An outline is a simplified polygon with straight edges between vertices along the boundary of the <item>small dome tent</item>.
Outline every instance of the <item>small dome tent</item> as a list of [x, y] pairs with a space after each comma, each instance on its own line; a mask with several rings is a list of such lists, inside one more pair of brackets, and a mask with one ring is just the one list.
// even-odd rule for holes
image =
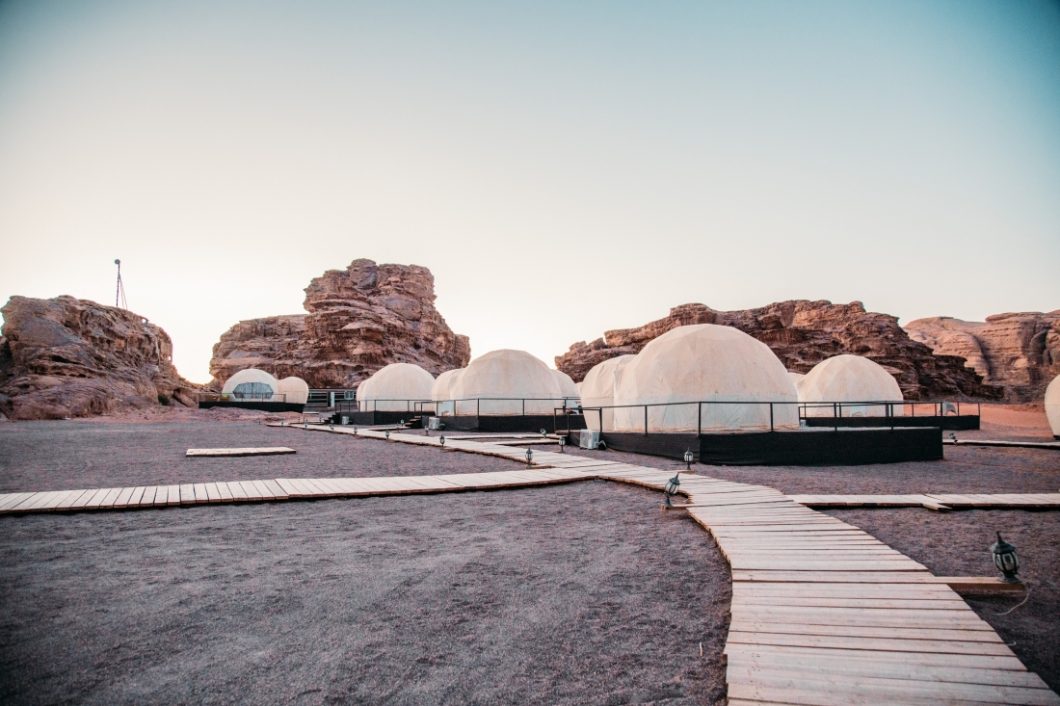
[[[803, 378], [798, 387], [799, 401], [806, 404], [805, 417], [829, 417], [835, 414], [832, 402], [894, 402], [894, 405], [842, 405], [840, 416], [898, 416], [903, 414], [903, 395], [895, 379], [880, 365], [865, 357], [848, 354], [842, 354], [821, 361]], [[822, 403], [816, 407], [812, 403]]]
[[1044, 401], [1045, 410], [1050, 427], [1055, 438], [1060, 440], [1060, 376], [1058, 376], [1051, 381], [1046, 390]]
[[570, 376], [563, 372], [555, 369], [549, 369], [557, 383], [561, 397], [567, 402], [567, 406], [576, 406], [578, 400], [580, 396], [578, 388]]
[[417, 408], [414, 402], [430, 400], [434, 379], [432, 375], [418, 365], [406, 363], [393, 363], [382, 368], [361, 384], [358, 390], [358, 398], [361, 402], [360, 409], [367, 411], [405, 411], [416, 412]]
[[457, 402], [457, 414], [504, 415], [535, 414], [551, 414], [554, 408], [562, 404], [562, 398], [556, 378], [543, 362], [525, 351], [502, 349], [487, 353], [473, 360], [450, 388], [453, 399], [466, 401]]
[[222, 395], [228, 395], [235, 399], [269, 401], [280, 400], [276, 396], [279, 392], [279, 383], [275, 377], [264, 371], [254, 368], [249, 368], [240, 371], [231, 376], [224, 384], [222, 390]]
[[[584, 408], [611, 406], [615, 404], [615, 390], [620, 372], [636, 357], [630, 353], [603, 361], [589, 370], [581, 384], [581, 401]], [[601, 421], [603, 426], [602, 431], [613, 431], [614, 423], [614, 409], [604, 409], [599, 413], [591, 409], [585, 412], [585, 421], [588, 428], [592, 430], [601, 431]]]
[[452, 387], [465, 368], [460, 368], [442, 372], [435, 380], [433, 384], [430, 397], [436, 403], [436, 414], [440, 416], [446, 416], [454, 414], [454, 405], [452, 393]]
[[278, 381], [278, 392], [283, 396], [283, 400], [287, 403], [305, 405], [308, 399], [309, 387], [307, 383], [299, 377], [289, 376]]
[[[736, 328], [709, 324], [678, 327], [654, 339], [622, 369], [615, 389], [615, 404], [622, 405], [708, 401], [727, 402], [700, 406], [695, 404], [648, 407], [648, 432], [696, 432], [697, 426], [705, 432], [762, 431], [771, 429], [771, 405], [753, 402], [781, 402], [772, 408], [772, 429], [797, 429], [799, 425], [794, 384], [781, 362], [768, 346]], [[635, 432], [644, 430], [644, 408], [615, 409], [615, 431]]]

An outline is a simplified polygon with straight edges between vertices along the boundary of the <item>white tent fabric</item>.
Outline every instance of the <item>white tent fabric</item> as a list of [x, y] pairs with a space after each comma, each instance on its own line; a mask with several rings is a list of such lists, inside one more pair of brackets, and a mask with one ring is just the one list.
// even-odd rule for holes
[[800, 384], [801, 380], [805, 378], [805, 374], [800, 373], [792, 371], [788, 371], [788, 374], [791, 378], [793, 383], [797, 386]]
[[[583, 407], [607, 407], [615, 404], [615, 390], [618, 378], [622, 370], [634, 359], [635, 355], [627, 354], [603, 361], [589, 370], [581, 384], [581, 400]], [[601, 421], [603, 426], [603, 431], [614, 431], [614, 409], [604, 409], [599, 413], [591, 409], [585, 412], [585, 419], [587, 427], [592, 430], [601, 431]]]
[[570, 376], [563, 372], [555, 369], [550, 369], [551, 373], [556, 380], [561, 396], [568, 404], [568, 406], [576, 406], [578, 398], [580, 397], [578, 388]]
[[[892, 405], [843, 405], [840, 414], [845, 417], [874, 416], [899, 416], [904, 413], [902, 392], [895, 378], [880, 365], [865, 357], [848, 354], [842, 354], [821, 361], [803, 378], [798, 387], [799, 401], [807, 404], [805, 415], [813, 417], [830, 417], [835, 415], [833, 402], [855, 402], [866, 401], [897, 402]], [[815, 407], [812, 403], [821, 403]]]
[[529, 414], [551, 414], [554, 408], [563, 404], [557, 380], [545, 363], [525, 351], [502, 349], [487, 353], [473, 360], [450, 388], [452, 397], [457, 403], [456, 413], [460, 415], [510, 415]]
[[418, 408], [413, 402], [430, 400], [434, 379], [432, 375], [418, 365], [406, 363], [395, 363], [383, 367], [362, 384], [358, 390], [358, 398], [361, 402], [360, 409], [367, 411], [404, 411], [417, 412]]
[[231, 376], [224, 384], [222, 388], [222, 394], [237, 398], [267, 401], [280, 401], [276, 396], [279, 391], [279, 383], [275, 377], [264, 371], [254, 368], [249, 368], [240, 371]]
[[290, 376], [279, 380], [279, 391], [284, 397], [284, 402], [305, 405], [308, 399], [309, 389], [308, 383], [298, 377]]
[[454, 406], [452, 392], [453, 385], [465, 369], [461, 368], [443, 372], [436, 378], [432, 387], [431, 395], [431, 399], [436, 402], [436, 414], [439, 416], [448, 416], [454, 414]]
[[[676, 328], [649, 342], [639, 354], [621, 370], [615, 392], [615, 405], [624, 405], [709, 401], [730, 403], [701, 405], [693, 404], [648, 407], [648, 432], [696, 432], [697, 426], [705, 432], [742, 432], [770, 430], [770, 405], [752, 402], [774, 402], [772, 429], [798, 429], [797, 396], [794, 386], [782, 363], [765, 344], [732, 327], [703, 324]], [[615, 431], [636, 432], [644, 430], [644, 408], [615, 409], [614, 419]]]
[[1060, 439], [1060, 376], [1058, 376], [1051, 381], [1046, 390], [1044, 401], [1045, 409], [1048, 421], [1054, 437]]

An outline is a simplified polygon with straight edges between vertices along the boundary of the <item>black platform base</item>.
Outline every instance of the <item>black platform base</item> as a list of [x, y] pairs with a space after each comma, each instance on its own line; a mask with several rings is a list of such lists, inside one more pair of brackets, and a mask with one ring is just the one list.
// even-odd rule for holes
[[808, 427], [889, 427], [893, 424], [897, 426], [908, 427], [936, 427], [946, 430], [980, 430], [980, 415], [950, 415], [948, 416], [905, 416], [892, 418], [879, 416], [849, 417], [809, 417], [802, 419]]
[[215, 407], [234, 408], [248, 409], [272, 412], [303, 412], [305, 404], [301, 404], [282, 402], [276, 402], [256, 400], [203, 400], [198, 403], [199, 409], [207, 409]]
[[731, 434], [664, 434], [608, 433], [602, 437], [609, 449], [659, 456], [681, 460], [686, 450], [698, 451], [697, 459], [700, 463], [719, 465], [849, 465], [938, 460], [943, 458], [942, 433], [938, 427], [897, 427], [893, 429], [861, 428], [819, 429]]
[[562, 430], [572, 429], [577, 430], [586, 428], [584, 416], [573, 415], [558, 417], [551, 415], [465, 415], [445, 416], [439, 417], [447, 430], [493, 432], [538, 432], [543, 429], [550, 433], [557, 431], [556, 424]]
[[347, 417], [351, 425], [365, 426], [399, 424], [422, 415], [409, 411], [379, 411], [345, 412], [339, 411], [331, 418], [336, 423], [341, 423], [341, 417]]

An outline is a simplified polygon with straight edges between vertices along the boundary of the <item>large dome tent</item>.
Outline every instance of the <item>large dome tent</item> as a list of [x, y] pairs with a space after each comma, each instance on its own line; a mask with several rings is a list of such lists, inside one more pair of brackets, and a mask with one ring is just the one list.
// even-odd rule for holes
[[555, 369], [549, 369], [557, 383], [561, 397], [566, 402], [568, 406], [576, 406], [578, 400], [580, 396], [579, 389], [570, 376], [563, 372]]
[[303, 379], [293, 376], [289, 376], [278, 381], [278, 391], [283, 397], [283, 401], [292, 404], [297, 404], [304, 405], [308, 402], [309, 386]]
[[[732, 432], [798, 429], [799, 423], [795, 387], [784, 366], [768, 346], [736, 328], [709, 324], [677, 327], [648, 343], [622, 371], [615, 390], [615, 405], [626, 405], [710, 401], [726, 404], [669, 404], [648, 408], [647, 431], [668, 433], [685, 432]], [[615, 432], [637, 432], [644, 430], [644, 407], [614, 410]], [[772, 406], [754, 402], [780, 402]]]
[[450, 388], [453, 399], [458, 401], [456, 413], [460, 415], [498, 415], [551, 414], [555, 408], [563, 403], [557, 380], [545, 363], [524, 350], [500, 349], [485, 354], [471, 361]]
[[614, 409], [602, 409], [599, 413], [591, 408], [595, 407], [609, 407], [615, 404], [615, 393], [618, 377], [625, 366], [635, 358], [631, 353], [608, 359], [598, 364], [588, 371], [580, 386], [582, 404], [587, 410], [584, 415], [587, 428], [601, 432], [601, 422], [603, 427], [602, 431], [612, 431], [614, 426]]
[[1060, 376], [1058, 376], [1051, 381], [1046, 390], [1044, 401], [1045, 410], [1051, 430], [1055, 438], [1060, 439]]
[[393, 363], [382, 368], [361, 384], [358, 390], [361, 411], [418, 411], [415, 402], [430, 401], [434, 379], [432, 375], [418, 365], [407, 363]]
[[436, 404], [436, 415], [452, 415], [454, 412], [454, 406], [452, 392], [453, 385], [465, 369], [459, 368], [442, 372], [435, 380], [433, 384], [430, 397]]
[[276, 378], [267, 372], [254, 368], [247, 368], [232, 375], [224, 384], [222, 388], [222, 394], [240, 400], [279, 401], [280, 384]]
[[[882, 366], [865, 357], [849, 354], [841, 354], [821, 361], [802, 379], [798, 387], [799, 401], [805, 404], [805, 417], [831, 417], [837, 413], [844, 417], [885, 416], [898, 416], [903, 414], [903, 396], [896, 380]], [[840, 407], [829, 404], [839, 402], [892, 402], [896, 404], [865, 405], [845, 404]]]

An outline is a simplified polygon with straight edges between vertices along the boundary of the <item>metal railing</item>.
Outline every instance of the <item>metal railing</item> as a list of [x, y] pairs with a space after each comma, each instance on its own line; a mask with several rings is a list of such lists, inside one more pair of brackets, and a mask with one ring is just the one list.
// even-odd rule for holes
[[[694, 433], [702, 435], [704, 427], [704, 410], [708, 410], [707, 421], [710, 422], [710, 411], [718, 407], [735, 405], [751, 407], [768, 406], [768, 432], [776, 431], [778, 411], [794, 408], [791, 418], [799, 423], [808, 418], [807, 409], [824, 409], [832, 414], [814, 415], [818, 420], [832, 418], [838, 421], [833, 425], [825, 425], [819, 428], [832, 427], [835, 432], [840, 428], [838, 420], [844, 418], [843, 411], [847, 411], [847, 416], [865, 416], [850, 414], [852, 408], [882, 408], [886, 413], [881, 417], [888, 422], [880, 425], [892, 429], [900, 425], [903, 418], [916, 416], [916, 407], [930, 405], [936, 413], [925, 415], [922, 408], [920, 416], [949, 416], [951, 408], [954, 414], [960, 414], [960, 403], [940, 402], [922, 403], [873, 400], [834, 402], [752, 401], [746, 400], [703, 400], [691, 401], [577, 407], [582, 414], [595, 412], [601, 432], [620, 433], [614, 429], [604, 429], [604, 410], [643, 409], [641, 431], [646, 436], [650, 430], [649, 411], [654, 408], [696, 407], [696, 428], [680, 429], [677, 433]], [[715, 428], [723, 432], [738, 429], [766, 429], [764, 411], [761, 415], [762, 423]], [[897, 407], [910, 410], [909, 414], [895, 414]], [[981, 411], [981, 404], [977, 402], [965, 405], [975, 404], [977, 416]], [[628, 427], [631, 417], [623, 420], [622, 427]], [[752, 421], [760, 415], [751, 412]], [[632, 430], [624, 430], [621, 433], [637, 433]]]

